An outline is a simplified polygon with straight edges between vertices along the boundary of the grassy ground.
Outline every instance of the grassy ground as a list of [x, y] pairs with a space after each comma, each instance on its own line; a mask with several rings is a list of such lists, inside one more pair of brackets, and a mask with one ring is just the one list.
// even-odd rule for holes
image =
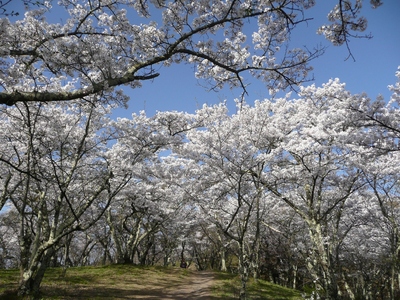
[[[42, 287], [42, 299], [69, 299], [110, 299], [114, 300], [121, 299], [143, 299], [147, 298], [156, 299], [157, 295], [162, 293], [165, 288], [172, 289], [191, 284], [192, 277], [196, 275], [196, 271], [192, 271], [178, 268], [148, 267], [141, 267], [129, 265], [109, 265], [111, 266], [95, 267], [69, 268], [66, 272], [58, 268], [50, 269], [46, 272]], [[267, 282], [250, 280], [249, 285], [249, 299], [297, 300], [302, 299], [299, 292], [284, 288]], [[215, 273], [215, 278], [212, 290], [213, 299], [237, 299], [239, 283], [237, 276], [225, 273]], [[19, 274], [17, 270], [0, 270], [0, 300], [18, 299], [13, 291], [17, 288], [17, 284]]]
[[[256, 280], [250, 279], [247, 285], [248, 294], [248, 298], [252, 300], [298, 300], [303, 299], [300, 292], [295, 290], [290, 289], [262, 280]], [[239, 295], [240, 281], [239, 277], [229, 273], [216, 273], [216, 279], [215, 284], [213, 290], [214, 293], [224, 299], [230, 300], [237, 299]]]

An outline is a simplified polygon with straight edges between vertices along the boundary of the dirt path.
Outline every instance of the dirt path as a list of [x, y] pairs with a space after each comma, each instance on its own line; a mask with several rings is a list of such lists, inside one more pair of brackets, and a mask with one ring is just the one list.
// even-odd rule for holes
[[[125, 300], [129, 299], [152, 300], [221, 300], [221, 298], [212, 296], [212, 287], [214, 283], [214, 274], [209, 271], [204, 271], [200, 272], [195, 270], [175, 268], [161, 269], [155, 268], [143, 269], [126, 266], [119, 266], [119, 268], [99, 268], [96, 272], [87, 274], [78, 274], [71, 271], [63, 278], [54, 277], [54, 280], [48, 280], [42, 286], [42, 290], [44, 299], [51, 299], [74, 300], [91, 300], [95, 299], [114, 300]], [[17, 299], [10, 294], [11, 297], [0, 294], [0, 300], [7, 299]]]
[[201, 272], [191, 270], [190, 272], [178, 281], [174, 280], [170, 282], [170, 285], [165, 283], [168, 282], [168, 278], [162, 278], [150, 288], [146, 283], [140, 288], [136, 292], [132, 299], [161, 300], [159, 299], [168, 300], [208, 300], [215, 299], [211, 296], [212, 292], [211, 288], [213, 284], [214, 276], [212, 272], [205, 271]]
[[212, 299], [211, 294], [211, 289], [213, 282], [213, 276], [212, 272], [203, 271], [203, 272], [192, 271], [190, 275], [183, 283], [176, 287], [170, 288], [163, 291], [162, 299], [185, 300], [189, 299], [194, 300], [205, 300]]

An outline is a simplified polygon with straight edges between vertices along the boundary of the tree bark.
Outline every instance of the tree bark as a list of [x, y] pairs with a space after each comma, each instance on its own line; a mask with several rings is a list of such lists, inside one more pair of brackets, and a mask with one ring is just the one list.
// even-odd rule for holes
[[239, 294], [239, 299], [242, 300], [246, 300], [247, 298], [247, 285], [249, 274], [249, 264], [245, 247], [244, 242], [245, 241], [239, 241], [239, 265], [241, 284]]
[[44, 276], [46, 269], [47, 269], [52, 256], [54, 253], [54, 249], [49, 247], [41, 256], [40, 254], [35, 256], [36, 259], [34, 259], [30, 262], [29, 267], [22, 271], [18, 290], [18, 295], [23, 296], [27, 295], [31, 295], [36, 298], [40, 293], [40, 285]]
[[107, 211], [107, 218], [106, 216], [107, 223], [110, 228], [111, 236], [114, 242], [115, 246], [116, 255], [115, 256], [115, 263], [120, 264], [124, 264], [125, 262], [125, 256], [122, 250], [122, 246], [120, 242], [120, 240], [117, 234], [115, 226], [112, 220], [111, 210], [109, 208]]

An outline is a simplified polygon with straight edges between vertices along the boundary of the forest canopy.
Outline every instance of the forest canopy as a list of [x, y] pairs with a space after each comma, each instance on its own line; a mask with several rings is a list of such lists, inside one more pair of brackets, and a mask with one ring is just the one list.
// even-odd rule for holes
[[[194, 65], [196, 69], [196, 77], [208, 81], [211, 88], [219, 89], [224, 86], [241, 87], [245, 93], [247, 83], [243, 76], [247, 74], [260, 80], [272, 91], [292, 88], [311, 79], [312, 61], [324, 53], [324, 48], [317, 45], [306, 45], [300, 48], [291, 45], [290, 40], [298, 25], [308, 21], [303, 12], [315, 5], [314, 0], [244, 1], [233, 0], [227, 1], [93, 0], [84, 1], [64, 0], [60, 1], [27, 1], [28, 10], [22, 19], [14, 21], [5, 16], [0, 19], [0, 104], [12, 105], [19, 102], [40, 102], [65, 101], [81, 99], [86, 101], [125, 104], [128, 98], [117, 86], [139, 87], [143, 81], [156, 79], [159, 75], [158, 67], [182, 63]], [[364, 1], [339, 0], [327, 17], [326, 24], [320, 24], [319, 33], [323, 35], [334, 45], [347, 45], [352, 38], [370, 36], [363, 33], [367, 26], [367, 19], [361, 15]], [[54, 22], [50, 17], [54, 12], [63, 18]], [[371, 0], [369, 4], [376, 8], [382, 1]], [[2, 1], [1, 5], [4, 11], [12, 1]], [[250, 26], [249, 37], [245, 34]]]
[[[193, 1], [64, 0], [29, 3], [23, 18], [13, 20], [6, 1], [1, 1], [0, 50], [0, 268], [20, 268], [19, 295], [38, 294], [46, 268], [115, 263], [153, 264], [169, 265], [185, 261], [200, 270], [211, 269], [237, 272], [241, 282], [239, 299], [246, 299], [246, 285], [250, 276], [261, 277], [304, 292], [306, 299], [397, 299], [400, 295], [399, 269], [400, 233], [399, 206], [400, 70], [396, 72], [397, 81], [389, 87], [391, 99], [351, 93], [339, 79], [333, 79], [320, 86], [308, 83], [313, 59], [323, 54], [324, 48], [291, 48], [290, 39], [298, 24], [308, 21], [303, 12], [316, 3], [310, 0], [242, 1]], [[226, 102], [215, 105], [204, 105], [195, 112], [160, 111], [151, 117], [143, 111], [129, 117], [111, 118], [113, 109], [126, 104], [128, 97], [120, 88], [137, 88], [146, 80], [158, 81], [159, 65], [168, 66], [180, 63], [195, 65], [197, 77], [206, 80], [212, 89], [239, 86], [245, 95], [247, 74], [263, 82], [273, 96], [249, 104], [242, 98], [237, 101], [236, 113], [229, 112]], [[349, 46], [349, 39], [363, 36], [367, 23], [361, 12], [363, 1], [338, 0], [319, 32], [335, 45]], [[62, 23], [52, 23], [49, 14], [56, 11], [66, 17]], [[243, 27], [258, 24], [251, 36], [246, 36]], [[275, 92], [295, 91], [278, 97]], [[369, 1], [376, 8], [381, 1]]]
[[289, 287], [311, 290], [327, 299], [338, 299], [339, 295], [369, 299], [397, 297], [399, 238], [399, 177], [400, 71], [399, 81], [390, 87], [392, 96], [389, 102], [349, 93], [339, 80], [332, 80], [320, 87], [313, 85], [302, 87], [298, 97], [288, 97], [258, 101], [253, 105], [238, 101], [238, 112], [232, 115], [224, 104], [203, 107], [194, 114], [179, 112], [160, 112], [150, 118], [143, 112], [128, 118], [110, 119], [110, 110], [104, 106], [65, 103], [37, 104], [18, 103], [13, 106], [3, 106], [1, 112], [1, 206], [7, 208], [0, 216], [0, 263], [3, 268], [21, 267], [20, 294], [38, 292], [45, 269], [50, 266], [69, 266], [105, 263], [171, 264], [184, 258], [201, 269], [212, 268], [225, 270], [236, 267], [242, 279], [241, 300], [246, 298], [246, 283], [249, 276], [264, 276]]

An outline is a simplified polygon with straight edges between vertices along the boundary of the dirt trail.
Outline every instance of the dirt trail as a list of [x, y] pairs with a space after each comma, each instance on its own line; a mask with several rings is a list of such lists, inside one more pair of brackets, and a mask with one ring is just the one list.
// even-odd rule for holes
[[193, 271], [190, 275], [186, 281], [177, 287], [169, 288], [163, 291], [162, 299], [185, 300], [189, 299], [192, 300], [203, 300], [212, 299], [211, 294], [211, 289], [213, 282], [214, 275], [210, 272], [205, 271], [199, 272]]
[[[185, 270], [178, 268], [161, 272], [156, 268], [146, 270], [143, 276], [129, 272], [125, 269], [120, 270], [122, 274], [115, 274], [115, 270], [110, 274], [97, 275], [93, 277], [89, 275], [70, 275], [66, 284], [61, 281], [48, 282], [42, 286], [42, 290], [45, 300], [53, 296], [65, 300], [87, 300], [100, 299], [125, 300], [129, 299], [152, 300], [219, 300], [222, 298], [212, 297], [212, 287], [214, 283], [214, 276], [213, 272], [207, 271]], [[11, 297], [0, 294], [0, 300], [7, 299], [17, 299], [10, 294]], [[74, 284], [70, 284], [74, 280], [78, 280], [80, 283]], [[86, 280], [86, 283], [81, 283]]]
[[146, 293], [143, 293], [143, 290], [139, 291], [132, 299], [161, 300], [159, 299], [168, 300], [209, 300], [213, 299], [212, 294], [211, 288], [213, 284], [214, 276], [212, 272], [204, 271], [200, 272], [191, 270], [184, 278], [184, 279], [177, 282], [176, 281], [169, 286], [165, 286], [165, 282], [159, 284], [163, 287], [161, 288], [155, 284], [152, 289], [148, 289]]

